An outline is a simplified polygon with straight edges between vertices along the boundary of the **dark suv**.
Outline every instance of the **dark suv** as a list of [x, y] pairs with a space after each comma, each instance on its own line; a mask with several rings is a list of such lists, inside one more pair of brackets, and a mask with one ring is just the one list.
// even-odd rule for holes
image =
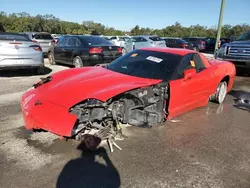
[[192, 43], [186, 41], [180, 38], [164, 37], [161, 38], [164, 39], [166, 43], [166, 46], [172, 48], [184, 48], [193, 50], [193, 46]]
[[[211, 37], [207, 37], [204, 39], [206, 43], [206, 50], [209, 51], [214, 51], [215, 49], [216, 42], [216, 38]], [[219, 40], [218, 44], [218, 48], [220, 48], [221, 44], [221, 40]]]
[[233, 62], [234, 63], [236, 67], [248, 68], [249, 73], [250, 71], [250, 30], [237, 37], [235, 41], [228, 43], [223, 44], [219, 50], [217, 52], [215, 56], [216, 59], [219, 59]]
[[55, 64], [56, 62], [65, 64], [74, 65], [75, 67], [90, 66], [98, 64], [105, 64], [111, 62], [122, 55], [122, 48], [113, 44], [109, 41], [108, 41], [103, 38], [98, 36], [80, 35], [62, 35], [59, 39], [55, 45], [49, 49], [49, 56], [48, 54], [50, 64]]
[[183, 39], [188, 42], [192, 43], [193, 45], [194, 50], [199, 51], [204, 51], [206, 49], [206, 45], [205, 38], [203, 37], [184, 37]]

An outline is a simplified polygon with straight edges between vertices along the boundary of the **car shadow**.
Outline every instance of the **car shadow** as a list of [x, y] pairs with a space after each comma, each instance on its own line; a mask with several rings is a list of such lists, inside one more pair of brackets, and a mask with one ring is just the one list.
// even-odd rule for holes
[[0, 77], [21, 77], [19, 76], [24, 77], [32, 76], [41, 75], [46, 75], [52, 72], [52, 69], [51, 69], [47, 67], [45, 67], [44, 72], [43, 74], [38, 74], [33, 70], [29, 69], [15, 70], [0, 70]]
[[[56, 188], [84, 188], [82, 187], [91, 188], [116, 188], [120, 187], [120, 177], [119, 173], [114, 166], [111, 161], [107, 153], [106, 149], [102, 147], [95, 151], [91, 151], [86, 149], [85, 145], [82, 143], [76, 148], [81, 151], [81, 156], [68, 162], [64, 167], [59, 176], [56, 184]], [[99, 160], [103, 161], [105, 164], [96, 161], [96, 157], [99, 157]]]
[[202, 51], [203, 53], [212, 54], [210, 55], [214, 54], [214, 50], [208, 49], [210, 50], [206, 50]]
[[236, 70], [236, 75], [242, 77], [250, 77], [250, 68], [246, 69], [247, 68], [243, 68], [237, 67]]
[[237, 108], [242, 110], [247, 111], [250, 113], [250, 92], [239, 90], [232, 90], [232, 91], [228, 93], [230, 95], [234, 97], [234, 104], [233, 106]]

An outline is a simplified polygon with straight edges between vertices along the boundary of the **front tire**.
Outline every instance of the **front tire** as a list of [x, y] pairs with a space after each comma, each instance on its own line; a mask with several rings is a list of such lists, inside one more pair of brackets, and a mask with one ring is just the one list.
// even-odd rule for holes
[[81, 57], [77, 56], [73, 59], [73, 64], [75, 68], [83, 67], [83, 63]]
[[53, 52], [49, 52], [48, 56], [49, 64], [54, 65], [56, 64], [54, 57], [55, 56], [51, 53]]
[[211, 95], [210, 97], [210, 101], [211, 101], [215, 102], [219, 104], [223, 103], [223, 102], [225, 99], [227, 92], [227, 82], [223, 81], [222, 83], [221, 81], [217, 88], [215, 94]]

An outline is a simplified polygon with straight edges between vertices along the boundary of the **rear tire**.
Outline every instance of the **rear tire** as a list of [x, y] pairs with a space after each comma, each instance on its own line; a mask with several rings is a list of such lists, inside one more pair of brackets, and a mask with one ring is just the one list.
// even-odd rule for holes
[[81, 57], [77, 56], [73, 59], [73, 64], [75, 68], [83, 67], [83, 63]]
[[224, 100], [226, 96], [227, 92], [227, 82], [223, 81], [222, 83], [221, 81], [217, 88], [215, 94], [214, 94], [210, 96], [210, 101], [211, 101], [215, 102], [219, 104], [223, 103]]

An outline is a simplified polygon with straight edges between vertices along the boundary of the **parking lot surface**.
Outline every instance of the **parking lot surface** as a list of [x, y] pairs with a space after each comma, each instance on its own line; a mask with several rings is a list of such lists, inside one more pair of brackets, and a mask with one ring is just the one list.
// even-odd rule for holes
[[[195, 110], [162, 125], [156, 126], [150, 129], [130, 127], [123, 129], [128, 137], [125, 141], [119, 141], [118, 145], [122, 147], [122, 151], [116, 150], [111, 154], [107, 146], [103, 145], [100, 152], [88, 152], [82, 151], [81, 143], [71, 140], [65, 141], [52, 134], [44, 132], [34, 133], [25, 130], [20, 108], [19, 100], [23, 92], [37, 82], [41, 76], [33, 76], [29, 72], [21, 71], [13, 73], [8, 72], [2, 73], [0, 80], [0, 188], [27, 188], [70, 187], [74, 188], [83, 187], [100, 187], [100, 182], [108, 182], [110, 187], [125, 187], [148, 188], [158, 187], [185, 188], [193, 187], [204, 188], [250, 188], [250, 108], [235, 106], [235, 100], [241, 97], [250, 99], [250, 77], [238, 76], [232, 91], [228, 94], [224, 103], [220, 105], [211, 103], [206, 107]], [[69, 67], [59, 65], [51, 66], [47, 65], [47, 75]]]

